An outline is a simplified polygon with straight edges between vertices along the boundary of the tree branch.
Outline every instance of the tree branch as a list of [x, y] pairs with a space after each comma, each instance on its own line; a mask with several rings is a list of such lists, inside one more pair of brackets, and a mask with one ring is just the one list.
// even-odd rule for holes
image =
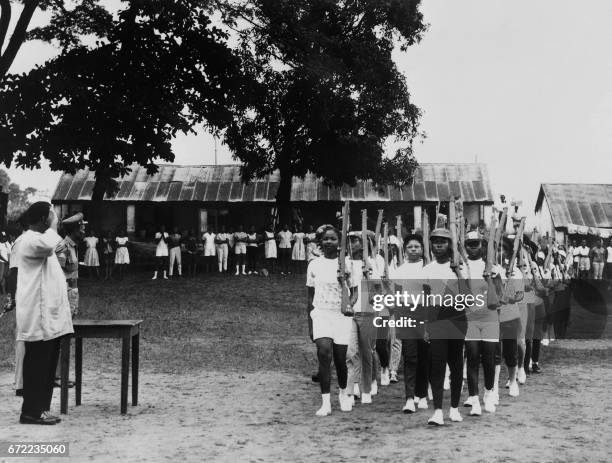
[[0, 0], [0, 56], [8, 30], [11, 17], [11, 7], [10, 0]]
[[31, 21], [34, 12], [39, 4], [39, 0], [25, 0], [24, 7], [6, 49], [0, 58], [0, 77], [6, 75], [15, 58], [18, 51], [25, 40], [27, 29]]

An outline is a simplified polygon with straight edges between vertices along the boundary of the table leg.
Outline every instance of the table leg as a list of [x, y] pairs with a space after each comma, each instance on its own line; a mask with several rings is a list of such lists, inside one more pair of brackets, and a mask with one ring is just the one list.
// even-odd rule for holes
[[132, 406], [136, 406], [138, 403], [138, 393], [139, 361], [139, 333], [132, 336]]
[[127, 411], [128, 380], [129, 376], [129, 368], [130, 342], [131, 340], [129, 334], [123, 336], [122, 341], [122, 359], [121, 382], [121, 414], [125, 414]]
[[60, 357], [60, 380], [61, 384], [60, 393], [60, 412], [63, 414], [67, 414], [68, 397], [68, 381], [69, 371], [70, 349], [70, 336], [63, 336], [60, 342], [60, 348], [61, 352]]
[[83, 339], [77, 336], [75, 339], [75, 403], [77, 406], [81, 405], [82, 369], [82, 345]]

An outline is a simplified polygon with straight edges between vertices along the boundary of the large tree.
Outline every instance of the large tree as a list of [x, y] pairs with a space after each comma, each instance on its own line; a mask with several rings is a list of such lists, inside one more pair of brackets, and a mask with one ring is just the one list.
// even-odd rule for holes
[[[233, 3], [233, 11], [241, 20], [233, 24], [240, 38], [241, 49], [252, 64], [250, 70], [263, 85], [257, 94], [252, 111], [240, 115], [226, 132], [226, 142], [243, 165], [243, 179], [259, 178], [277, 169], [281, 172], [277, 201], [282, 218], [288, 216], [292, 176], [302, 177], [309, 171], [318, 175], [332, 185], [353, 184], [359, 179], [372, 180], [376, 185], [409, 183], [416, 164], [412, 151], [412, 140], [417, 134], [420, 111], [411, 101], [404, 76], [398, 70], [391, 54], [397, 45], [403, 50], [419, 41], [426, 28], [417, 0], [257, 0]], [[385, 156], [384, 144], [391, 138], [399, 142], [399, 148], [391, 157]]]
[[227, 44], [227, 33], [212, 23], [212, 2], [204, 0], [129, 0], [107, 27], [103, 38], [92, 45], [79, 41], [78, 34], [62, 37], [64, 16], [56, 16], [48, 26], [32, 31], [31, 37], [47, 40], [61, 40], [63, 50], [57, 57], [23, 75], [6, 75], [0, 89], [0, 160], [9, 165], [13, 161], [21, 167], [36, 168], [44, 157], [49, 161], [51, 169], [70, 172], [87, 167], [97, 173], [93, 199], [100, 199], [115, 188], [114, 178], [127, 173], [133, 162], [145, 166], [153, 174], [159, 161], [174, 161], [170, 143], [178, 131], [189, 132], [195, 125], [203, 123], [215, 131], [230, 125], [235, 113], [243, 109], [253, 86], [245, 75], [241, 61]]

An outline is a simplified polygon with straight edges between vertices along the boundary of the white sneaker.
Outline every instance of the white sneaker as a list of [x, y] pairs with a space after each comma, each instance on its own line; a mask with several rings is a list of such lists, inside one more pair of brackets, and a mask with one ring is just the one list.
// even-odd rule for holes
[[526, 383], [526, 379], [527, 379], [526, 373], [523, 366], [518, 369], [517, 375], [517, 379], [518, 383], [522, 385]]
[[318, 411], [317, 409], [316, 415], [321, 417], [330, 415], [331, 413], [331, 405], [330, 394], [328, 393], [326, 394], [322, 394], [322, 405]]
[[153, 278], [152, 276], [152, 280], [156, 280], [157, 278], [157, 272], [155, 272]]
[[544, 339], [542, 340], [541, 341], [541, 345], [544, 346], [548, 346], [549, 344], [549, 339]]
[[509, 388], [510, 386], [510, 380], [507, 380], [506, 385], [505, 383], [505, 388]]
[[257, 271], [253, 271], [254, 276], [255, 275], [258, 275], [258, 272]]
[[406, 403], [402, 410], [404, 412], [402, 413], [410, 414], [416, 412], [414, 400], [412, 399], [408, 399], [406, 402]]
[[496, 411], [496, 407], [494, 402], [493, 391], [485, 390], [484, 396], [483, 399], [484, 407], [485, 411], [489, 413], [493, 413]]
[[393, 383], [397, 383], [398, 381], [397, 373], [395, 371], [391, 371], [390, 374], [390, 382]]
[[459, 422], [463, 421], [463, 419], [459, 412], [459, 409], [457, 408], [453, 408], [451, 407], [449, 411], [449, 417], [452, 422]]
[[509, 395], [512, 397], [518, 397], [519, 395], [519, 386], [516, 380], [509, 384]]
[[358, 398], [361, 396], [360, 388], [359, 387], [359, 383], [355, 383], [354, 386], [353, 391], [353, 395]]
[[285, 275], [285, 273], [283, 272], [279, 273], [282, 275]]
[[248, 274], [244, 271], [242, 271], [242, 275], [246, 275]]
[[428, 405], [427, 398], [423, 397], [424, 398], [420, 398], [420, 399], [417, 406], [418, 409], [428, 409]]
[[471, 407], [473, 406], [474, 398], [478, 397], [476, 396], [469, 396], [464, 403], [464, 407]]
[[416, 396], [414, 396], [413, 400], [415, 404], [419, 404], [418, 403], [420, 400], [420, 398]]
[[378, 391], [378, 386], [376, 381], [375, 379], [372, 383], [371, 388], [371, 395], [373, 396], [377, 395]]
[[475, 401], [474, 399], [472, 402], [472, 406], [469, 415], [472, 416], [481, 416], [482, 412], [481, 407], [478, 396], [474, 396]]
[[338, 396], [341, 411], [348, 412], [352, 411], [352, 403], [350, 397], [346, 394], [345, 390], [340, 390]]
[[372, 402], [372, 395], [367, 393], [362, 393], [361, 396], [361, 403], [364, 404], [371, 404]]
[[387, 369], [383, 369], [381, 372], [381, 386], [389, 386], [390, 384], [389, 370]]
[[428, 425], [440, 426], [444, 426], [443, 413], [441, 409], [435, 409], [434, 413], [430, 419], [428, 421]]
[[252, 271], [248, 271], [247, 274], [250, 275], [252, 274]]
[[235, 271], [237, 272], [233, 275], [238, 276], [240, 274], [239, 271]]

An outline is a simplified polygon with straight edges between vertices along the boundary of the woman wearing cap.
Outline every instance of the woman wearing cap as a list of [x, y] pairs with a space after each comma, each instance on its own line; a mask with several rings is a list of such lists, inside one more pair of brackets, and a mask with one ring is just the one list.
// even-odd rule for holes
[[[429, 380], [429, 345], [423, 338], [422, 324], [413, 329], [396, 329], [396, 335], [401, 341], [401, 354], [403, 361], [405, 392], [406, 401], [402, 411], [406, 413], [415, 413], [416, 406], [420, 409], [428, 409], [427, 395]], [[395, 292], [402, 292], [407, 291], [413, 294], [419, 294], [422, 289], [421, 283], [423, 275], [423, 242], [421, 237], [417, 235], [408, 235], [405, 240], [405, 260], [404, 264], [395, 269], [390, 270], [391, 277], [395, 282]], [[396, 312], [396, 320], [402, 316], [408, 316], [418, 322], [426, 320], [426, 309], [420, 306], [414, 308], [409, 308], [401, 313]]]
[[[427, 424], [440, 426], [444, 424], [442, 408], [443, 402], [443, 388], [447, 362], [450, 369], [451, 405], [449, 415], [450, 421], [459, 422], [463, 420], [458, 409], [462, 387], [463, 353], [463, 348], [467, 325], [465, 310], [454, 306], [437, 305], [427, 307], [429, 321], [426, 328], [430, 343], [431, 370], [430, 374], [434, 406], [434, 413]], [[423, 268], [425, 293], [431, 295], [434, 300], [447, 295], [458, 294], [459, 287], [458, 280], [458, 274], [465, 281], [462, 266], [457, 267], [454, 272], [451, 266], [451, 259], [452, 253], [450, 232], [442, 227], [432, 230], [430, 237], [432, 251], [435, 259]]]
[[350, 262], [347, 257], [347, 275], [339, 275], [338, 253], [339, 233], [337, 229], [330, 225], [323, 225], [318, 229], [317, 234], [323, 254], [310, 262], [307, 271], [308, 302], [307, 307], [309, 319], [309, 336], [316, 343], [319, 366], [318, 374], [322, 397], [322, 405], [316, 413], [317, 416], [328, 416], [331, 412], [330, 388], [331, 378], [331, 363], [333, 358], [340, 388], [339, 397], [341, 410], [350, 411], [352, 407], [351, 400], [346, 391], [347, 381], [347, 371], [346, 356], [353, 320], [342, 314], [341, 306], [342, 302], [342, 285], [348, 284], [351, 294], [349, 305], [354, 306], [358, 292], [352, 283]]
[[[479, 366], [482, 360], [485, 390], [483, 398], [485, 410], [491, 413], [495, 412], [494, 390], [495, 370], [495, 352], [499, 337], [499, 322], [497, 312], [486, 307], [474, 306], [467, 310], [467, 330], [465, 342], [467, 362], [467, 379], [469, 396], [464, 405], [472, 408], [469, 415], [478, 416], [482, 414], [479, 398], [478, 382], [479, 374]], [[472, 291], [477, 294], [486, 294], [488, 285], [484, 278], [485, 266], [483, 241], [478, 231], [470, 231], [466, 236], [465, 243], [471, 280]]]

